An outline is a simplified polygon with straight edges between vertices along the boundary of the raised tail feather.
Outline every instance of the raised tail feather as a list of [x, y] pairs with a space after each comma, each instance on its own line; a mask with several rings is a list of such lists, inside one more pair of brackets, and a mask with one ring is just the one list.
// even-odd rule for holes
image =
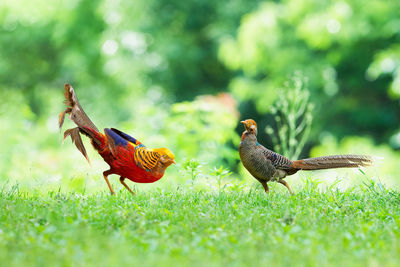
[[[64, 132], [64, 141], [69, 135], [73, 141], [78, 149], [85, 157], [89, 161], [86, 151], [82, 141], [80, 133], [82, 133], [86, 135], [92, 139], [94, 145], [96, 144], [100, 147], [101, 142], [93, 132], [98, 132], [98, 129], [86, 114], [80, 105], [74, 90], [68, 83], [64, 85], [65, 90], [64, 94], [65, 98], [64, 102], [67, 107], [64, 111], [59, 114], [59, 128], [61, 129], [64, 122], [65, 115], [69, 113], [70, 119], [79, 127], [68, 129]], [[95, 131], [89, 131], [87, 128], [94, 130]]]
[[337, 168], [344, 168], [361, 167], [370, 166], [374, 163], [371, 157], [362, 155], [336, 155], [334, 156], [327, 156], [311, 158], [299, 160], [295, 160], [291, 166], [291, 168], [300, 170], [315, 170]]

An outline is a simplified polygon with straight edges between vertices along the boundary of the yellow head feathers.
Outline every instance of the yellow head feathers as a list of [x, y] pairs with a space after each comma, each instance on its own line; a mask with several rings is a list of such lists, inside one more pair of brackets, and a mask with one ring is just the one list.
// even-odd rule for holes
[[174, 154], [168, 149], [166, 148], [157, 148], [152, 150], [158, 153], [162, 156], [166, 156], [171, 159], [174, 160], [175, 158]]
[[168, 166], [172, 164], [176, 164], [175, 160], [175, 156], [174, 155], [169, 149], [165, 148], [156, 148], [158, 149], [153, 149], [154, 152], [157, 152], [160, 156], [160, 161], [163, 165]]

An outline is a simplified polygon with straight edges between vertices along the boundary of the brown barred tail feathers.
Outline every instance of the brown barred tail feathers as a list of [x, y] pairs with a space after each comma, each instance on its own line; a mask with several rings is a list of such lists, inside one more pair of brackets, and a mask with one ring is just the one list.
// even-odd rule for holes
[[299, 160], [295, 160], [291, 166], [291, 168], [301, 170], [316, 170], [336, 168], [342, 168], [363, 167], [370, 166], [374, 163], [372, 157], [361, 155], [337, 155], [333, 156], [327, 156], [311, 158]]
[[63, 143], [67, 137], [70, 136], [72, 141], [76, 146], [78, 150], [82, 153], [89, 163], [90, 163], [89, 157], [88, 156], [84, 145], [81, 137], [79, 127], [75, 127], [75, 128], [68, 129], [64, 132]]
[[82, 133], [91, 138], [94, 144], [100, 145], [100, 141], [96, 139], [93, 133], [83, 127], [87, 127], [92, 129], [98, 132], [98, 129], [86, 114], [80, 105], [74, 90], [68, 83], [64, 85], [65, 90], [64, 94], [65, 98], [64, 102], [67, 107], [64, 111], [59, 114], [59, 128], [61, 129], [64, 122], [65, 115], [69, 114], [70, 119], [79, 127], [68, 129], [64, 132], [64, 137], [63, 142], [69, 135], [72, 141], [76, 146], [79, 151], [84, 155], [86, 159], [90, 162], [84, 146], [82, 141], [80, 133]]
[[92, 129], [98, 131], [97, 127], [94, 124], [89, 118], [84, 111], [80, 105], [74, 90], [69, 84], [65, 84], [64, 86], [65, 90], [64, 94], [65, 98], [64, 103], [65, 103], [67, 107], [64, 111], [59, 114], [59, 128], [61, 128], [63, 124], [64, 120], [65, 114], [70, 114], [70, 117], [74, 122], [81, 130], [84, 126]]

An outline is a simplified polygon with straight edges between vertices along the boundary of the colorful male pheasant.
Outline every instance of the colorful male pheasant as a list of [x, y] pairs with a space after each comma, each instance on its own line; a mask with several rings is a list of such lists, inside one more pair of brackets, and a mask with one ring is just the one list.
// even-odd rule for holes
[[110, 166], [109, 170], [102, 172], [112, 195], [114, 191], [108, 179], [109, 174], [115, 174], [120, 175], [120, 182], [130, 193], [135, 194], [124, 181], [126, 178], [134, 182], [141, 183], [152, 183], [162, 178], [167, 167], [176, 162], [173, 154], [170, 150], [166, 148], [148, 149], [140, 142], [134, 138], [114, 128], [108, 128], [104, 129], [104, 134], [99, 131], [83, 110], [79, 103], [74, 90], [69, 84], [65, 84], [65, 103], [67, 107], [59, 116], [59, 128], [63, 125], [65, 114], [69, 114], [71, 119], [78, 127], [66, 130], [64, 134], [64, 141], [69, 135], [73, 142], [81, 153], [89, 160], [80, 135], [83, 134], [89, 137], [93, 146], [103, 158], [106, 163]]
[[300, 170], [315, 170], [336, 168], [359, 167], [372, 165], [372, 160], [370, 156], [356, 155], [342, 155], [318, 157], [292, 161], [285, 157], [266, 148], [257, 142], [257, 126], [255, 121], [251, 119], [248, 119], [240, 122], [244, 124], [245, 130], [241, 138], [241, 142], [239, 148], [239, 152], [241, 160], [244, 166], [263, 186], [266, 192], [268, 192], [268, 187], [267, 182], [272, 181], [276, 181], [284, 185], [292, 195], [293, 193], [289, 185], [283, 179], [288, 175], [294, 174]]

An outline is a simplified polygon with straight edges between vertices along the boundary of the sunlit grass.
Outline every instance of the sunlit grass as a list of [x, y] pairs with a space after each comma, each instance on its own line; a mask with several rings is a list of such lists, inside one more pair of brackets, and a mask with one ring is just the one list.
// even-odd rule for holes
[[134, 198], [127, 191], [121, 191], [114, 197], [105, 192], [88, 194], [50, 192], [46, 193], [22, 193], [17, 187], [4, 189], [0, 192], [0, 260], [3, 266], [15, 265], [88, 266], [116, 266], [120, 264], [157, 265], [216, 265], [227, 264], [237, 266], [248, 265], [300, 265], [304, 266], [339, 265], [396, 265], [400, 260], [400, 194], [373, 182], [339, 192], [333, 187], [322, 193], [314, 182], [307, 180], [294, 196], [278, 191], [266, 194], [260, 190], [241, 186], [231, 187], [220, 190], [186, 186], [174, 188], [139, 191]]

